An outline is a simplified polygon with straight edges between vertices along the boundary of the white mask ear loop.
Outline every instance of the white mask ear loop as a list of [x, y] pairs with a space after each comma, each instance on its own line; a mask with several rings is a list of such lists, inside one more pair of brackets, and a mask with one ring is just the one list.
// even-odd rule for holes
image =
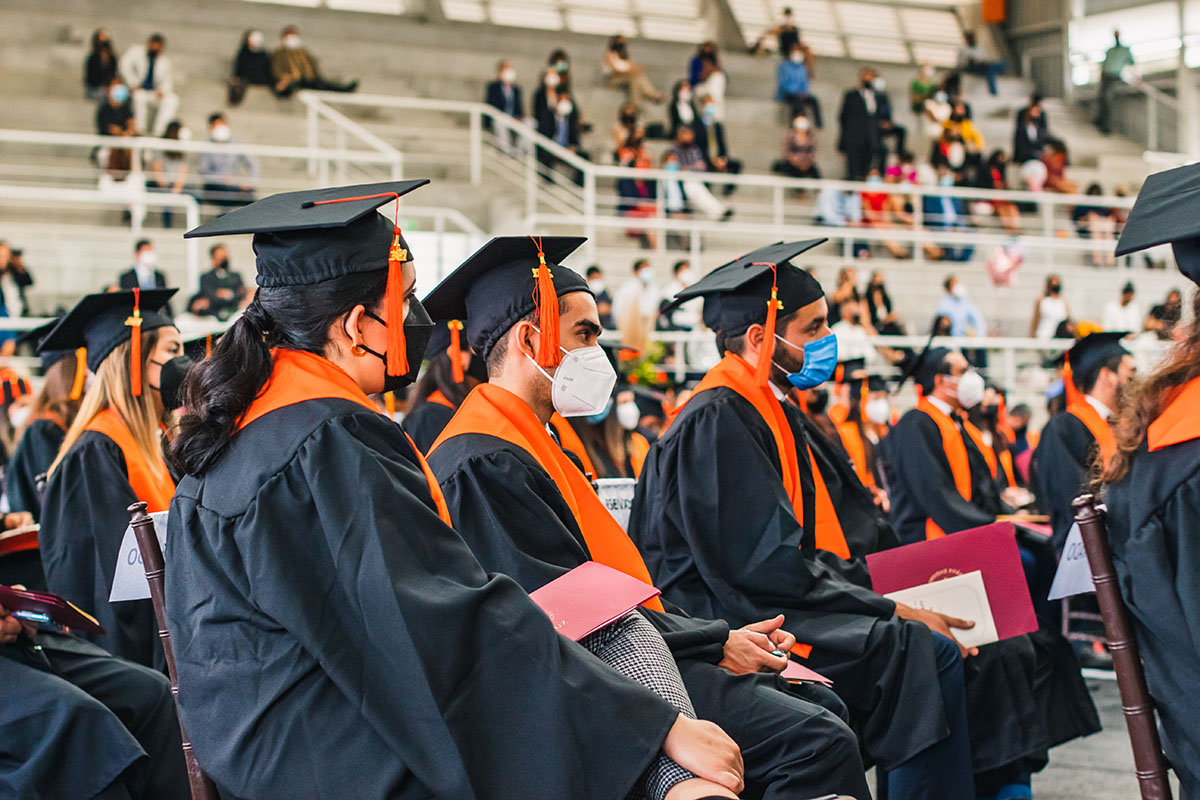
[[[526, 353], [525, 357], [533, 363], [536, 369], [548, 380], [553, 383], [554, 378], [541, 367], [533, 357]], [[539, 328], [531, 323], [531, 327], [541, 335], [541, 332]], [[565, 354], [570, 352], [560, 346], [560, 350]]]

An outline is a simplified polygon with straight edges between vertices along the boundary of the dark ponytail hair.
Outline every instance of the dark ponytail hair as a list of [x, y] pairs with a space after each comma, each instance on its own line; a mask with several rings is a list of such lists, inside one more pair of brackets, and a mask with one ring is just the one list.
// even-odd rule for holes
[[219, 340], [211, 356], [191, 369], [182, 391], [186, 411], [170, 453], [176, 465], [189, 475], [200, 475], [215, 462], [236, 431], [237, 423], [269, 380], [273, 370], [272, 348], [280, 348], [324, 355], [330, 326], [360, 304], [373, 311], [383, 302], [388, 272], [384, 270], [352, 274], [309, 285], [260, 288], [241, 316]]
[[[470, 391], [479, 382], [467, 375], [461, 384], [454, 381], [450, 356], [442, 350], [431, 357], [423, 375], [416, 383], [410, 396], [409, 414], [413, 412], [426, 403], [435, 391], [440, 391], [455, 408], [461, 405]], [[479, 355], [472, 355], [472, 359], [478, 359]]]

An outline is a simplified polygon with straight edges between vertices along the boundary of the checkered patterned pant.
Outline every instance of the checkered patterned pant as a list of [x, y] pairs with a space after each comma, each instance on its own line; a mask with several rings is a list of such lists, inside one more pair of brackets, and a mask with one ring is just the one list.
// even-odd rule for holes
[[[690, 718], [695, 718], [695, 713], [674, 659], [660, 633], [638, 612], [634, 611], [580, 640], [580, 644], [617, 671], [661, 696]], [[661, 753], [643, 774], [629, 796], [629, 800], [663, 800], [670, 789], [678, 783], [696, 776]]]

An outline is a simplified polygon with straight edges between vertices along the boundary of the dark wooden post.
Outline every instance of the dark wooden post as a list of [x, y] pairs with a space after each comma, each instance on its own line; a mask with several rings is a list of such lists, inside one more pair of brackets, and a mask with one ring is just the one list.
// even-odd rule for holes
[[[149, 585], [153, 607], [159, 628], [159, 634], [168, 670], [171, 691], [178, 708], [178, 684], [176, 666], [165, 614], [164, 580], [165, 572], [164, 559], [155, 530], [154, 521], [146, 512], [146, 502], [137, 502], [127, 508], [131, 516], [132, 526], [142, 558], [146, 578]], [[182, 745], [191, 793], [193, 800], [219, 800], [215, 786], [209, 777], [204, 774], [196, 758], [181, 717], [179, 721], [181, 731]]]
[[1074, 500], [1075, 521], [1079, 524], [1106, 632], [1134, 757], [1136, 774], [1143, 800], [1172, 800], [1167, 763], [1163, 753], [1155, 719], [1154, 706], [1147, 687], [1144, 670], [1128, 610], [1120, 593], [1102, 512], [1097, 508], [1094, 495], [1086, 494]]

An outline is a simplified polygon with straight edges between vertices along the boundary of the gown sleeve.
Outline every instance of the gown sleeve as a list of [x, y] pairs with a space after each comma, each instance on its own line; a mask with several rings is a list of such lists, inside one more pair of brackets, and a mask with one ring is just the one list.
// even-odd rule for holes
[[[491, 453], [463, 458], [441, 484], [454, 525], [487, 571], [507, 574], [530, 593], [591, 558], [576, 520], [552, 479], [530, 457], [502, 448]], [[693, 658], [714, 663], [721, 661], [730, 626], [723, 621], [692, 619], [677, 608], [670, 614], [642, 608], [643, 615], [657, 628], [676, 658]], [[433, 458], [436, 473], [445, 461], [454, 461], [453, 441], [444, 443]]]
[[420, 452], [427, 453], [443, 430], [455, 414], [455, 410], [440, 403], [430, 402], [425, 402], [422, 406], [413, 412], [404, 419], [403, 425]]
[[1063, 413], [1051, 420], [1044, 429], [1033, 457], [1033, 469], [1040, 506], [1050, 515], [1053, 532], [1052, 542], [1056, 552], [1061, 552], [1073, 520], [1072, 502], [1082, 491], [1088, 480], [1089, 445], [1094, 441], [1086, 427], [1073, 416]]
[[656, 755], [678, 712], [669, 703], [611, 670], [576, 643], [556, 634], [547, 617], [509, 577], [486, 574], [459, 536], [438, 518], [407, 442], [396, 443], [391, 422], [362, 414], [332, 419], [313, 432], [286, 469], [266, 484], [247, 510], [236, 536], [257, 605], [309, 651], [393, 754], [402, 758], [422, 785], [438, 798], [599, 797], [624, 795]]
[[5, 491], [11, 511], [28, 511], [33, 514], [36, 521], [41, 519], [41, 498], [37, 490], [36, 477], [45, 473], [53, 462], [64, 439], [64, 432], [54, 422], [44, 419], [39, 419], [31, 423], [21, 439], [5, 472]]
[[150, 599], [110, 603], [109, 598], [123, 535], [131, 520], [127, 508], [138, 500], [128, 480], [124, 455], [115, 442], [98, 432], [84, 432], [59, 464], [48, 481], [38, 537], [48, 589], [95, 616], [107, 634], [85, 637], [121, 658], [160, 670], [166, 665], [157, 633], [158, 628]]

